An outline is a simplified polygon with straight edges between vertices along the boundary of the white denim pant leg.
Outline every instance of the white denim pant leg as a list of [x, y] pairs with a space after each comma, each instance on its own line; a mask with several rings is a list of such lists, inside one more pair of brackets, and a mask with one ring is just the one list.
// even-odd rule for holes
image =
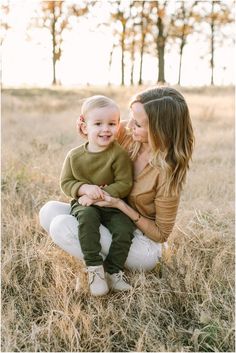
[[[39, 214], [40, 224], [50, 235], [55, 244], [56, 244], [68, 253], [79, 259], [83, 259], [83, 255], [81, 249], [78, 237], [78, 222], [76, 218], [70, 215], [70, 205], [62, 202], [52, 201], [48, 201], [41, 209]], [[151, 270], [155, 267], [161, 256], [162, 252], [162, 244], [154, 242], [145, 236], [140, 230], [136, 229], [134, 233], [134, 237], [130, 249], [125, 265], [126, 268], [135, 270], [137, 269], [146, 271]], [[108, 253], [111, 243], [112, 237], [108, 229], [101, 224], [100, 229], [101, 255], [105, 258]]]
[[71, 207], [70, 204], [62, 202], [56, 201], [49, 201], [40, 209], [39, 214], [39, 218], [40, 224], [49, 234], [50, 225], [52, 221], [56, 216], [61, 215], [70, 215], [70, 211]]
[[146, 236], [137, 228], [134, 232], [134, 236], [129, 252], [125, 265], [126, 268], [134, 270], [141, 270], [148, 271], [154, 269], [156, 265], [159, 261], [162, 255], [162, 248], [163, 244], [155, 242], [150, 239]]
[[[48, 233], [51, 237], [54, 243], [71, 255], [72, 255], [79, 259], [83, 259], [83, 255], [80, 244], [78, 236], [78, 221], [74, 216], [70, 215], [70, 211], [71, 207], [70, 204], [65, 203], [57, 201], [49, 201], [40, 209], [39, 216], [39, 220], [41, 225]], [[101, 225], [100, 228], [100, 232], [101, 236], [100, 240], [101, 246], [101, 255], [104, 259], [108, 253], [111, 243], [112, 238], [110, 233], [108, 229]]]

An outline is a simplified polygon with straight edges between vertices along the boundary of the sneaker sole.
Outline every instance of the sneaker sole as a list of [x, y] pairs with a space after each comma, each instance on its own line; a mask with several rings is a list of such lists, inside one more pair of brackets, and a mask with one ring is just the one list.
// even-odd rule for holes
[[99, 292], [99, 294], [95, 294], [90, 291], [90, 294], [95, 297], [103, 296], [109, 293], [109, 288], [107, 291], [100, 294]]

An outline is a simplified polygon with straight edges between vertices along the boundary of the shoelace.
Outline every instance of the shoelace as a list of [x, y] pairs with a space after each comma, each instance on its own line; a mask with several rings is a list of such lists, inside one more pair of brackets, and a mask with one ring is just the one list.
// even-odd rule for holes
[[89, 273], [90, 275], [91, 273], [91, 280], [90, 278], [91, 284], [94, 280], [95, 276], [97, 276], [101, 279], [104, 279], [103, 275], [102, 277], [99, 269], [91, 269], [87, 268], [86, 270], [85, 268], [85, 272]]
[[115, 273], [115, 279], [116, 277], [117, 281], [122, 280], [126, 282], [127, 282], [127, 278], [126, 277], [122, 271], [117, 272], [119, 273]]

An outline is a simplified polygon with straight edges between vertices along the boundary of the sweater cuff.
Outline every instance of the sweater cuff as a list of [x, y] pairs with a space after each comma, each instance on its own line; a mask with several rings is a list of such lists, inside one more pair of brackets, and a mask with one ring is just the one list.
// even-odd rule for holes
[[78, 191], [80, 187], [84, 184], [86, 183], [82, 182], [78, 182], [76, 183], [75, 183], [71, 189], [71, 195], [74, 199], [78, 199], [79, 195], [78, 197]]
[[112, 188], [114, 187], [107, 185], [109, 186], [103, 187], [103, 190], [108, 193], [111, 197], [118, 198], [120, 198], [120, 193], [115, 190], [115, 188]]

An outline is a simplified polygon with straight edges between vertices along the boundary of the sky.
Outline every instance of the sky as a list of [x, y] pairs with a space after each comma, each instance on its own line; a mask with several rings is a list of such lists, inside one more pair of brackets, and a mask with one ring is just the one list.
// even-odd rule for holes
[[[52, 79], [52, 66], [51, 59], [50, 38], [45, 29], [28, 29], [29, 21], [39, 3], [37, 0], [11, 0], [11, 10], [8, 18], [11, 28], [7, 31], [2, 47], [2, 86], [50, 86]], [[86, 20], [75, 29], [67, 33], [62, 56], [57, 68], [58, 77], [64, 86], [74, 86], [88, 84], [100, 85], [107, 84], [109, 79], [113, 84], [120, 84], [120, 50], [115, 50], [113, 56], [113, 63], [110, 75], [108, 71], [109, 53], [112, 46], [112, 36], [108, 28], [102, 31], [94, 30], [91, 21]], [[201, 40], [197, 36], [184, 49], [182, 78], [181, 83], [185, 86], [200, 86], [209, 84], [210, 80], [209, 59], [209, 43]], [[215, 84], [220, 85], [234, 84], [234, 74], [235, 50], [234, 45], [224, 44], [216, 50], [215, 61], [216, 65], [215, 74]], [[176, 84], [178, 79], [178, 69], [179, 57], [175, 47], [170, 47], [166, 56], [166, 81], [171, 84]], [[146, 54], [144, 58], [143, 78], [145, 84], [154, 83], [157, 76], [157, 60]], [[129, 79], [128, 67], [127, 69], [127, 79]], [[139, 63], [138, 54], [136, 59]], [[138, 71], [135, 76], [138, 77]]]

